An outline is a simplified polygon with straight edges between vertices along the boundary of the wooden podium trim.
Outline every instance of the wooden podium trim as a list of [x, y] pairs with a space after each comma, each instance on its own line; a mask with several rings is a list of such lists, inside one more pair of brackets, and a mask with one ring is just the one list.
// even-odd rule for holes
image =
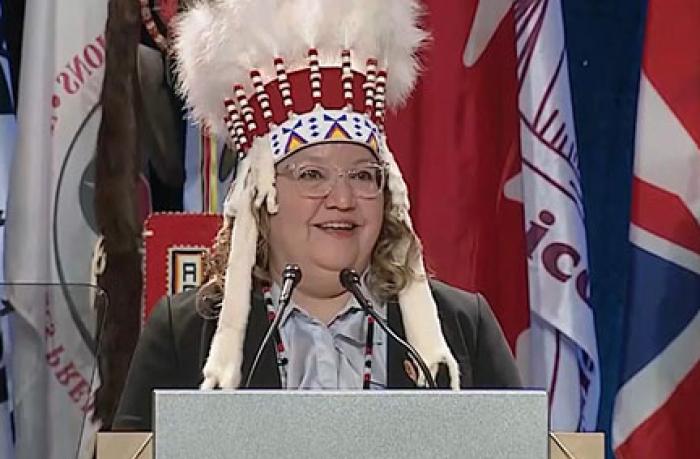
[[[97, 459], [153, 459], [153, 434], [149, 432], [99, 432], [97, 442]], [[585, 433], [549, 432], [550, 459], [604, 459], [604, 433]]]

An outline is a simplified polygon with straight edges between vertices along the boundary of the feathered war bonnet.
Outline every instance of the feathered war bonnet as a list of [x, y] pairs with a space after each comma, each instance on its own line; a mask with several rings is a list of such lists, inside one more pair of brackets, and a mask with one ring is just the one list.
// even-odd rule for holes
[[[236, 388], [240, 385], [243, 346], [250, 306], [250, 295], [258, 232], [253, 212], [264, 203], [271, 214], [277, 212], [274, 165], [302, 148], [321, 142], [350, 142], [364, 145], [389, 166], [387, 184], [391, 194], [392, 213], [412, 231], [406, 185], [386, 142], [383, 128], [385, 110], [403, 103], [413, 89], [418, 69], [416, 53], [428, 35], [417, 25], [420, 8], [416, 0], [214, 0], [198, 2], [180, 15], [174, 26], [174, 49], [180, 90], [196, 120], [226, 138], [240, 160], [235, 181], [224, 205], [225, 223], [234, 218], [229, 258], [218, 325], [203, 372], [202, 388]], [[420, 276], [399, 293], [399, 302], [408, 341], [415, 347], [435, 375], [441, 362], [448, 366], [452, 388], [459, 388], [459, 370], [442, 334], [435, 303], [428, 286], [423, 260], [421, 256], [412, 267]]]

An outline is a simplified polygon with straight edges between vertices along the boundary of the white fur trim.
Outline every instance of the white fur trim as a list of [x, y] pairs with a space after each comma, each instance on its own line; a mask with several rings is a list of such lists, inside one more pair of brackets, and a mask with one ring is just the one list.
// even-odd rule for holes
[[[434, 377], [437, 373], [440, 363], [445, 363], [449, 371], [450, 381], [450, 387], [455, 390], [460, 389], [460, 377], [458, 364], [447, 344], [443, 335], [437, 311], [437, 307], [429, 287], [421, 256], [413, 268], [421, 276], [421, 280], [411, 282], [399, 295], [399, 302], [407, 340], [412, 344], [425, 361]], [[419, 384], [424, 384], [426, 379], [421, 375], [419, 379]]]
[[240, 180], [243, 184], [236, 212], [224, 286], [224, 298], [219, 318], [217, 329], [213, 338], [207, 361], [203, 369], [204, 380], [201, 387], [206, 390], [215, 387], [228, 388], [237, 388], [240, 382], [244, 340], [250, 308], [250, 296], [252, 280], [251, 273], [256, 260], [256, 250], [258, 231], [250, 205], [253, 199], [254, 188], [249, 174]]
[[224, 295], [217, 328], [203, 372], [204, 380], [201, 387], [205, 389], [216, 387], [235, 388], [240, 383], [243, 354], [243, 345], [250, 308], [250, 299], [252, 282], [251, 275], [256, 259], [258, 230], [251, 207], [259, 208], [266, 201], [269, 213], [277, 212], [274, 164], [267, 139], [258, 138], [253, 144], [249, 153], [240, 163], [234, 184], [224, 205], [225, 213], [224, 222], [226, 226], [228, 217], [235, 217], [224, 286]]
[[276, 176], [274, 159], [270, 147], [268, 138], [256, 138], [248, 154], [252, 159], [253, 183], [256, 191], [255, 200], [255, 208], [259, 209], [265, 201], [268, 213], [273, 214], [277, 213], [278, 206], [276, 198], [277, 192], [275, 185]]
[[239, 208], [243, 205], [250, 206], [250, 201], [246, 201], [243, 195], [246, 189], [250, 187], [255, 198], [254, 204], [255, 208], [260, 208], [265, 201], [269, 213], [273, 214], [277, 212], [274, 160], [270, 151], [269, 142], [264, 138], [256, 138], [249, 152], [239, 163], [236, 177], [229, 190], [223, 205], [225, 217], [235, 217]]
[[247, 156], [238, 163], [236, 176], [228, 192], [223, 205], [223, 212], [225, 217], [230, 217], [235, 218], [241, 203], [246, 186], [246, 182], [250, 174], [251, 166], [251, 160], [249, 156]]

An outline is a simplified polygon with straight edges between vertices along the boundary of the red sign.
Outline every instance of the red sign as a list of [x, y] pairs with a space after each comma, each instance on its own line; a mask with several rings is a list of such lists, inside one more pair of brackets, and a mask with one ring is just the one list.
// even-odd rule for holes
[[202, 270], [201, 255], [211, 247], [221, 222], [221, 216], [213, 214], [161, 213], [150, 214], [144, 225], [145, 252], [143, 274], [143, 288], [142, 321], [146, 320], [154, 305], [164, 296], [195, 288], [201, 283]]

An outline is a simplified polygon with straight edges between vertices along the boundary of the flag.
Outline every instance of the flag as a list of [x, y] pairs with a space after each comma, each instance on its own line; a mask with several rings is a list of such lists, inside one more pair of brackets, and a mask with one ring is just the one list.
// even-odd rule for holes
[[425, 2], [425, 24], [433, 36], [421, 58], [424, 68], [413, 95], [404, 108], [387, 118], [387, 138], [406, 179], [411, 200], [411, 211], [416, 230], [423, 243], [427, 268], [439, 278], [460, 288], [483, 293], [497, 316], [512, 350], [529, 321], [522, 203], [514, 197], [522, 195], [521, 187], [516, 179], [520, 171], [514, 22], [512, 15], [505, 15], [494, 26], [486, 42], [487, 47], [475, 65], [466, 66], [463, 57], [477, 5], [475, 0], [433, 0]]
[[190, 121], [186, 126], [185, 159], [185, 181], [183, 191], [183, 211], [188, 212], [213, 213], [221, 213], [223, 209], [223, 202], [235, 175], [235, 154], [226, 147], [225, 140], [202, 130]]
[[4, 263], [6, 280], [13, 283], [26, 282], [55, 282], [57, 287], [8, 285], [5, 293], [14, 310], [12, 363], [16, 430], [16, 453], [18, 457], [64, 458], [75, 457], [80, 443], [86, 443], [100, 425], [91, 421], [94, 383], [94, 323], [89, 306], [89, 288], [71, 287], [71, 283], [89, 282], [92, 246], [96, 240], [92, 207], [93, 156], [100, 113], [98, 104], [105, 59], [104, 27], [107, 10], [107, 1], [70, 0], [58, 3], [39, 0], [27, 0], [26, 4], [17, 122], [17, 151], [12, 165], [6, 223]]
[[10, 358], [12, 351], [10, 321], [10, 308], [3, 302], [4, 296], [3, 288], [4, 276], [3, 266], [1, 262], [4, 250], [4, 228], [10, 165], [14, 153], [16, 124], [15, 119], [14, 100], [11, 81], [10, 61], [7, 46], [5, 28], [6, 13], [4, 0], [0, 0], [0, 7], [0, 457], [9, 459], [14, 457], [14, 437], [11, 374]]
[[630, 227], [629, 236], [632, 250], [622, 358], [621, 384], [616, 396], [613, 414], [612, 445], [617, 458], [649, 457], [666, 458], [700, 457], [700, 287], [700, 59], [700, 4], [694, 0], [649, 0], [639, 95]]
[[531, 318], [530, 329], [522, 349], [518, 349], [518, 358], [527, 386], [547, 388], [549, 397], [551, 429], [559, 431], [592, 431], [596, 429], [600, 392], [600, 371], [593, 309], [590, 303], [588, 265], [584, 207], [569, 81], [567, 57], [560, 0], [515, 0], [514, 7], [517, 43], [520, 133], [522, 165], [523, 200], [524, 204]]
[[413, 98], [397, 116], [389, 120], [389, 141], [403, 170], [411, 192], [413, 216], [426, 251], [429, 267], [442, 279], [460, 287], [483, 292], [493, 308], [517, 357], [526, 385], [550, 390], [552, 427], [564, 430], [593, 429], [596, 423], [599, 392], [598, 360], [592, 310], [588, 303], [587, 257], [579, 176], [559, 1], [469, 0], [427, 0], [425, 21], [433, 36], [424, 59], [425, 69]]

